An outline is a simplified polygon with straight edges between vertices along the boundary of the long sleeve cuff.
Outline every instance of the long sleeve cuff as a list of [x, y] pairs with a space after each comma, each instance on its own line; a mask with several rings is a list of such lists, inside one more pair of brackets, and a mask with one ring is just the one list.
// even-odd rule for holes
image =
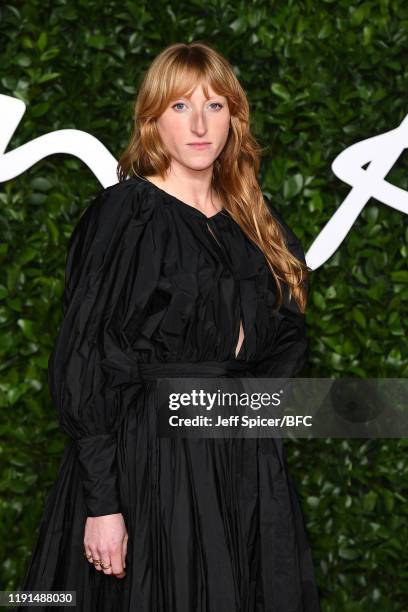
[[77, 455], [85, 502], [87, 509], [87, 516], [93, 517], [117, 513], [121, 512], [120, 502], [117, 485], [116, 462], [116, 453], [117, 447], [115, 434], [99, 434], [76, 440]]

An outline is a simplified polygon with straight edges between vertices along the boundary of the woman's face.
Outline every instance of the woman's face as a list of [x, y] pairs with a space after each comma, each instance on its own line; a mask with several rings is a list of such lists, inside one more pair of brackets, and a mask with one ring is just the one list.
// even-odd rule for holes
[[[209, 85], [208, 87], [210, 99], [206, 99], [200, 83], [189, 97], [184, 96], [170, 101], [169, 105], [157, 120], [157, 127], [164, 144], [173, 160], [190, 169], [201, 170], [210, 167], [221, 152], [227, 140], [230, 126], [230, 114], [226, 97], [216, 94]], [[195, 146], [191, 143], [201, 143], [200, 146]]]

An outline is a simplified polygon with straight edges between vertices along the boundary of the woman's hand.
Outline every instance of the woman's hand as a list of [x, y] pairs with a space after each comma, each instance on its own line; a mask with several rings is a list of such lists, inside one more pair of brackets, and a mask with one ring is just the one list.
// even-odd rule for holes
[[[119, 578], [123, 578], [126, 574], [124, 568], [126, 567], [125, 560], [127, 548], [128, 535], [122, 513], [117, 513], [95, 517], [88, 517], [85, 524], [84, 543], [85, 552], [87, 556], [90, 563], [93, 563], [97, 571], [102, 571], [106, 574], [112, 574]], [[101, 563], [94, 563], [93, 560], [99, 560]]]

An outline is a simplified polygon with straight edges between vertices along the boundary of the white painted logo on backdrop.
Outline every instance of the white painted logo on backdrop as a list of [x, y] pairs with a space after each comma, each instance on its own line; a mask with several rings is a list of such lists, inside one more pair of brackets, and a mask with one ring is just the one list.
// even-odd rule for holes
[[[315, 239], [306, 254], [306, 261], [311, 270], [315, 270], [329, 259], [339, 247], [352, 227], [360, 213], [371, 197], [403, 213], [408, 214], [408, 192], [384, 180], [408, 144], [408, 114], [398, 127], [382, 134], [368, 138], [352, 145], [340, 153], [330, 167], [338, 178], [352, 187], [350, 192]], [[0, 183], [13, 179], [47, 156], [59, 153], [70, 154], [80, 159], [87, 165], [104, 188], [117, 183], [116, 167], [117, 161], [108, 150], [98, 139], [86, 132], [74, 129], [57, 130], [36, 138], [6, 153], [6, 149], [26, 110], [23, 100], [0, 94]], [[367, 169], [362, 167], [368, 163]]]
[[[361, 141], [350, 146], [339, 154], [333, 162], [331, 167], [334, 173], [338, 178], [352, 187], [352, 189], [313, 242], [306, 255], [307, 262], [313, 270], [324, 264], [338, 248], [352, 227], [358, 216], [371, 197], [403, 213], [408, 214], [408, 192], [384, 180], [408, 144], [408, 114], [397, 128]], [[362, 167], [368, 163], [367, 169]]]

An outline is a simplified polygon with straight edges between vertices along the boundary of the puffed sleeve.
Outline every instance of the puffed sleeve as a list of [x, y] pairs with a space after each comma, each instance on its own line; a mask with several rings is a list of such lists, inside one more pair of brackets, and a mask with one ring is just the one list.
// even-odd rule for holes
[[[308, 343], [305, 317], [293, 297], [289, 300], [289, 295], [287, 285], [283, 285], [283, 303], [278, 312], [273, 315], [274, 335], [273, 340], [256, 365], [255, 372], [256, 377], [275, 378], [287, 378], [296, 377], [305, 365], [308, 355]], [[304, 251], [299, 240], [270, 202], [268, 198], [264, 196], [268, 206], [274, 217], [279, 223], [284, 233], [285, 241], [289, 251], [304, 263], [306, 263]], [[309, 282], [307, 278], [303, 282], [307, 296], [309, 288]]]
[[80, 474], [88, 516], [99, 516], [121, 512], [116, 475], [116, 434], [127, 407], [127, 403], [122, 401], [120, 379], [112, 375], [115, 362], [129, 363], [129, 371], [133, 367], [135, 384], [141, 384], [137, 379], [137, 367], [127, 349], [127, 332], [130, 325], [134, 334], [158, 282], [160, 267], [160, 239], [154, 202], [141, 196], [135, 184], [118, 183], [99, 192], [80, 218], [69, 240], [65, 272], [65, 286], [62, 302], [63, 317], [48, 364], [48, 384], [61, 429], [75, 442]]

